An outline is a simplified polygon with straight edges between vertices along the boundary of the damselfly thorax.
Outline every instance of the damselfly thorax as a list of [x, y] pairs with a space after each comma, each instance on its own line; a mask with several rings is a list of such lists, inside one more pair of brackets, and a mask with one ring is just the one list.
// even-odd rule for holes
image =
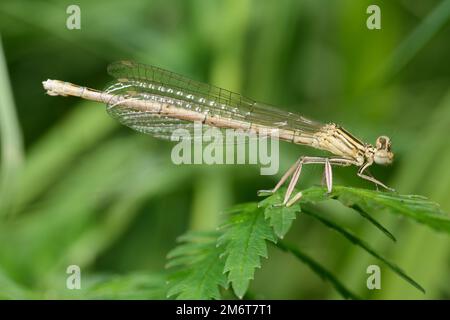
[[390, 138], [381, 135], [374, 146], [363, 142], [335, 123], [324, 124], [290, 112], [283, 111], [224, 89], [198, 82], [166, 70], [129, 61], [120, 61], [109, 65], [108, 72], [118, 80], [102, 92], [57, 80], [44, 80], [43, 85], [49, 95], [76, 96], [85, 99], [105, 103], [109, 114], [123, 124], [135, 130], [160, 138], [170, 140], [174, 131], [180, 128], [190, 131], [194, 131], [194, 123], [199, 122], [205, 126], [223, 129], [233, 129], [244, 134], [250, 132], [269, 134], [274, 131], [279, 139], [296, 144], [305, 145], [332, 153], [330, 157], [314, 157], [302, 156], [283, 176], [274, 189], [266, 191], [272, 193], [277, 191], [286, 180], [291, 177], [283, 204], [290, 205], [301, 198], [301, 192], [291, 196], [304, 164], [324, 164], [324, 177], [329, 193], [332, 189], [332, 165], [345, 166], [354, 165], [359, 167], [358, 176], [388, 189], [388, 187], [373, 177], [363, 172], [374, 163], [389, 164], [393, 161]]

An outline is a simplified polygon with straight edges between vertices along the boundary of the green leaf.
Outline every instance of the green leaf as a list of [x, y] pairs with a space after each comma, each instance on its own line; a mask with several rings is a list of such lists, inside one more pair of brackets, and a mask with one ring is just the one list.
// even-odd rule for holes
[[346, 299], [355, 299], [353, 300], [360, 299], [345, 287], [333, 274], [323, 267], [320, 264], [298, 249], [291, 245], [282, 241], [280, 241], [275, 245], [279, 248], [284, 251], [292, 253], [293, 255], [309, 267], [314, 272], [318, 275], [324, 280], [329, 281], [338, 292]]
[[0, 36], [0, 138], [1, 158], [0, 181], [0, 215], [4, 215], [10, 211], [13, 199], [19, 190], [17, 181], [22, 169], [24, 158], [23, 141], [22, 134], [18, 119], [13, 97], [13, 93], [8, 75], [8, 72], [2, 44], [2, 39]]
[[[334, 199], [346, 206], [356, 210], [365, 218], [389, 237], [394, 240], [395, 239], [391, 233], [371, 216], [384, 211], [403, 216], [433, 228], [436, 230], [450, 233], [450, 218], [443, 212], [438, 204], [429, 200], [423, 196], [413, 195], [401, 195], [396, 193], [354, 188], [341, 186], [334, 186], [331, 194], [328, 194], [326, 188], [318, 187], [311, 187], [302, 191], [303, 196], [297, 203], [292, 206], [292, 210], [297, 211], [301, 211], [302, 204], [309, 203], [314, 203], [326, 200]], [[282, 189], [275, 194], [267, 198], [260, 202], [260, 206], [264, 206], [269, 210], [274, 210], [280, 202], [286, 189]], [[267, 211], [266, 215], [271, 216]]]
[[241, 299], [248, 289], [250, 280], [254, 278], [255, 268], [260, 268], [260, 257], [267, 257], [267, 248], [266, 239], [275, 243], [276, 239], [272, 229], [265, 217], [263, 208], [259, 208], [256, 203], [251, 203], [239, 207], [237, 214], [235, 208], [228, 212], [230, 215], [228, 220], [224, 226], [224, 232], [217, 242], [220, 247], [225, 247], [225, 251], [223, 255], [226, 259], [224, 271], [228, 273], [228, 281], [231, 282], [234, 293]]
[[417, 283], [417, 282], [407, 275], [403, 270], [393, 263], [389, 261], [379, 254], [367, 244], [367, 243], [356, 236], [349, 231], [326, 218], [314, 212], [309, 208], [303, 208], [302, 212], [311, 216], [315, 218], [331, 229], [333, 229], [341, 234], [351, 242], [354, 244], [359, 246], [365, 250], [370, 254], [376, 258], [382, 261], [393, 271], [403, 278], [412, 285], [424, 293], [425, 293], [424, 288]]
[[385, 78], [392, 77], [406, 66], [417, 54], [436, 34], [447, 23], [450, 16], [450, 1], [444, 0], [434, 7], [434, 8], [421, 22], [400, 44], [385, 63], [380, 68], [380, 73], [386, 73]]
[[259, 205], [265, 208], [265, 215], [270, 219], [270, 223], [278, 236], [284, 236], [290, 227], [290, 224], [283, 223], [291, 213], [299, 212], [303, 212], [313, 216], [324, 224], [340, 233], [353, 243], [363, 248], [373, 256], [379, 259], [385, 263], [396, 273], [422, 292], [425, 292], [421, 286], [396, 265], [388, 261], [374, 250], [366, 243], [339, 225], [311, 211], [311, 204], [322, 201], [334, 199], [340, 202], [344, 205], [356, 211], [364, 218], [380, 230], [391, 239], [395, 241], [395, 237], [383, 226], [375, 219], [370, 215], [385, 211], [404, 216], [429, 226], [437, 230], [450, 233], [450, 219], [442, 211], [439, 205], [431, 201], [424, 197], [415, 195], [400, 195], [395, 193], [383, 192], [339, 186], [334, 186], [333, 190], [330, 195], [325, 188], [317, 187], [312, 187], [302, 191], [302, 197], [297, 203], [293, 205], [289, 212], [285, 212], [278, 206], [281, 202], [285, 189], [284, 189], [260, 202]]
[[[275, 233], [278, 237], [282, 239], [289, 230], [292, 224], [296, 217], [296, 213], [299, 209], [295, 207], [291, 207], [268, 205], [266, 204], [265, 200], [260, 203], [260, 206], [265, 207], [264, 212], [265, 219], [269, 219], [270, 223]], [[282, 203], [282, 198], [280, 193], [276, 193], [271, 200], [277, 203]]]
[[431, 201], [424, 197], [415, 195], [400, 195], [395, 193], [374, 191], [374, 190], [350, 188], [350, 187], [337, 186], [333, 188], [332, 197], [337, 199], [347, 206], [352, 206], [356, 205], [368, 214], [375, 214], [385, 210], [391, 213], [404, 216], [426, 225], [440, 231], [444, 231], [450, 234], [450, 219], [441, 209], [437, 203]]
[[269, 219], [271, 225], [276, 235], [282, 239], [289, 230], [292, 225], [293, 220], [296, 218], [296, 213], [301, 212], [300, 203], [303, 202], [315, 202], [330, 199], [325, 191], [320, 188], [313, 187], [302, 191], [303, 195], [300, 201], [292, 206], [288, 207], [282, 205], [286, 189], [282, 189], [274, 194], [259, 202], [257, 206], [264, 208], [264, 214], [266, 219]]
[[181, 244], [171, 251], [168, 255], [169, 261], [166, 267], [171, 268], [177, 267], [177, 270], [171, 273], [168, 280], [169, 288], [167, 296], [176, 296], [177, 299], [220, 299], [219, 286], [227, 288], [227, 280], [224, 271], [224, 259], [221, 258], [222, 249], [217, 247], [217, 233], [209, 233], [191, 232], [179, 238]]
[[[274, 229], [275, 233], [281, 238], [283, 238], [290, 228], [295, 217], [296, 217], [295, 212], [301, 212], [301, 203], [313, 203], [332, 199], [325, 189], [314, 187], [302, 191], [302, 199], [296, 204], [288, 208], [281, 205], [282, 203], [285, 191], [281, 191], [274, 194], [260, 202], [258, 206], [265, 207], [265, 216], [270, 219], [271, 225]], [[384, 233], [395, 242], [395, 237], [390, 232], [371, 216], [362, 210], [357, 205], [353, 205], [350, 207]]]

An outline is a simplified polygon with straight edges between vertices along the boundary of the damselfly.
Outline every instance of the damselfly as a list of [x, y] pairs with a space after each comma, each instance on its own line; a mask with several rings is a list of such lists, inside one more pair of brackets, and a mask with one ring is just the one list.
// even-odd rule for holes
[[332, 166], [347, 166], [354, 165], [359, 167], [357, 176], [390, 190], [386, 185], [366, 173], [366, 169], [374, 163], [384, 165], [392, 163], [394, 155], [391, 149], [391, 140], [386, 136], [377, 137], [375, 146], [363, 142], [341, 127], [333, 123], [323, 124], [290, 112], [285, 112], [224, 89], [188, 79], [180, 75], [152, 66], [148, 66], [129, 61], [120, 61], [111, 64], [108, 68], [108, 73], [116, 78], [116, 82], [103, 91], [99, 91], [57, 80], [44, 80], [43, 85], [49, 95], [74, 96], [107, 104], [108, 113], [123, 124], [141, 132], [165, 139], [170, 139], [174, 130], [181, 128], [192, 131], [196, 122], [200, 122], [207, 127], [233, 129], [244, 133], [248, 131], [269, 133], [275, 130], [279, 139], [296, 144], [305, 145], [326, 151], [334, 156], [319, 157], [301, 156], [283, 176], [273, 189], [260, 191], [260, 193], [274, 193], [291, 177], [284, 198], [283, 205], [290, 206], [301, 198], [302, 193], [292, 194], [299, 179], [303, 164], [324, 164], [324, 178], [329, 193], [332, 191]]

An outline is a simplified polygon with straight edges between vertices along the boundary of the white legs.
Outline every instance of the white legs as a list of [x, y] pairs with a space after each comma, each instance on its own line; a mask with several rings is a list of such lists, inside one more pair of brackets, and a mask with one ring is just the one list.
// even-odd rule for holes
[[262, 190], [258, 192], [259, 194], [268, 193], [274, 193], [285, 183], [288, 178], [292, 175], [282, 204], [289, 207], [301, 199], [302, 193], [300, 192], [291, 197], [295, 187], [300, 177], [301, 171], [304, 164], [325, 164], [324, 177], [328, 192], [332, 192], [332, 165], [347, 166], [355, 163], [353, 160], [342, 158], [333, 158], [311, 157], [304, 156], [297, 160], [295, 164], [285, 173], [277, 184], [272, 190]]
[[[258, 194], [270, 194], [274, 193], [287, 181], [290, 176], [292, 176], [287, 188], [282, 205], [288, 207], [296, 203], [302, 196], [301, 192], [296, 193], [293, 197], [292, 194], [300, 177], [303, 164], [324, 164], [324, 173], [322, 183], [325, 183], [329, 194], [332, 190], [333, 183], [332, 170], [332, 165], [342, 166], [359, 165], [354, 160], [343, 158], [331, 158], [313, 157], [303, 156], [295, 162], [283, 176], [272, 190], [262, 190], [258, 191]], [[395, 191], [395, 190], [387, 186], [373, 177], [364, 173], [365, 170], [373, 163], [367, 162], [359, 168], [357, 175], [361, 178], [375, 183], [378, 190], [378, 185], [390, 191]]]
[[360, 167], [357, 174], [360, 178], [373, 182], [377, 187], [378, 190], [378, 185], [386, 189], [391, 191], [395, 191], [394, 189], [387, 186], [378, 180], [373, 177], [363, 173], [372, 163], [369, 162]]

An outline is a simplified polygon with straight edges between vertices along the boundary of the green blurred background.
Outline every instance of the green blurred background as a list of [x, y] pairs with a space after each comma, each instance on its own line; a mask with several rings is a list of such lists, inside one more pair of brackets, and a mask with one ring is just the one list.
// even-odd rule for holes
[[[135, 132], [118, 124], [106, 114], [104, 106], [74, 98], [52, 97], [45, 94], [41, 82], [49, 77], [100, 89], [113, 80], [105, 73], [108, 63], [120, 59], [129, 59], [162, 67], [204, 82], [208, 82], [319, 120], [337, 122], [366, 141], [373, 143], [379, 134], [391, 136], [396, 157], [394, 166], [373, 168], [372, 173], [400, 192], [420, 194], [440, 203], [445, 211], [450, 212], [450, 89], [450, 1], [318, 1], [282, 0], [274, 1], [238, 0], [222, 1], [145, 0], [137, 1], [2, 1], [0, 5], [0, 113], [2, 160], [0, 200], [0, 298], [164, 298], [164, 268], [167, 252], [175, 246], [177, 236], [188, 230], [212, 230], [219, 224], [221, 211], [237, 203], [257, 200], [256, 190], [272, 187], [279, 176], [299, 155], [312, 154], [310, 149], [282, 143], [278, 176], [260, 176], [258, 166], [175, 166], [170, 159], [171, 144]], [[427, 289], [425, 296], [382, 266], [382, 290], [369, 291], [366, 287], [366, 266], [379, 262], [307, 217], [298, 217], [287, 239], [328, 267], [348, 287], [365, 298], [380, 299], [450, 298], [450, 244], [448, 236], [382, 212], [378, 217], [396, 235], [398, 242], [394, 245], [359, 216], [336, 212], [334, 216], [395, 262]], [[332, 288], [292, 257], [272, 248], [250, 287], [253, 297], [277, 299], [340, 298]], [[356, 178], [354, 167], [334, 170], [336, 183], [373, 189], [373, 185]], [[72, 264], [80, 265], [83, 291], [66, 290], [66, 267]], [[382, 30], [368, 30], [366, 9], [372, 3], [381, 7]], [[68, 30], [66, 8], [73, 3], [81, 7], [81, 30]], [[303, 187], [321, 182], [322, 168], [308, 167], [301, 183]]]

